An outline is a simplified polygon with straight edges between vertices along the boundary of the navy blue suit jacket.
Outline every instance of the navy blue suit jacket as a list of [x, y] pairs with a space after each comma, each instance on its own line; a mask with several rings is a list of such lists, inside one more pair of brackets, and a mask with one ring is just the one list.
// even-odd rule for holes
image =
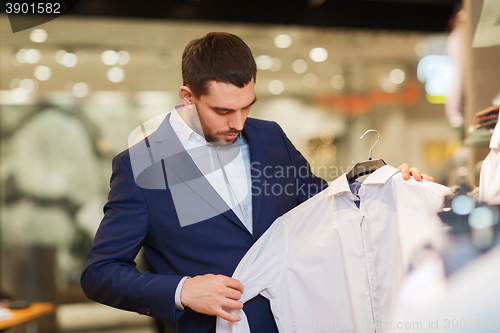
[[[251, 118], [247, 119], [242, 134], [248, 139], [250, 150], [252, 185], [253, 235], [249, 233], [233, 211], [229, 209], [203, 221], [185, 226], [181, 226], [169, 185], [183, 183], [183, 174], [198, 172], [195, 164], [185, 151], [171, 127], [168, 115], [156, 132], [152, 134], [142, 143], [147, 145], [151, 156], [156, 156], [157, 163], [153, 163], [148, 170], [162, 176], [158, 186], [138, 186], [139, 180], [134, 175], [131, 154], [135, 146], [114, 157], [110, 192], [104, 210], [105, 215], [96, 234], [81, 280], [83, 290], [90, 299], [115, 307], [148, 315], [161, 320], [176, 321], [178, 332], [215, 332], [215, 317], [197, 313], [187, 308], [183, 311], [176, 310], [174, 296], [177, 285], [183, 276], [193, 276], [211, 273], [231, 276], [238, 263], [255, 241], [265, 232], [275, 219], [322, 190], [327, 186], [323, 180], [313, 175], [306, 160], [294, 147], [276, 123]], [[278, 332], [267, 300], [260, 295], [244, 304], [244, 308], [253, 332], [265, 333]], [[193, 189], [187, 188], [192, 191], [192, 212], [198, 211], [204, 204], [210, 207], [210, 201], [222, 200], [215, 191], [210, 199]], [[140, 273], [136, 268], [134, 260], [142, 246], [155, 271]]]

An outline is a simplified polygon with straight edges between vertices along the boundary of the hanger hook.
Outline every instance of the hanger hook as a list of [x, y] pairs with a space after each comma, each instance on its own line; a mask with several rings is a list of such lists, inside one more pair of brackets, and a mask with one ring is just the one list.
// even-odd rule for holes
[[371, 148], [369, 154], [369, 160], [373, 159], [371, 158], [372, 154], [372, 150], [378, 142], [380, 140], [380, 136], [379, 132], [373, 129], [369, 129], [371, 130], [367, 130], [360, 138], [361, 140], [367, 133], [372, 132], [376, 132], [378, 136], [378, 138], [377, 140]]

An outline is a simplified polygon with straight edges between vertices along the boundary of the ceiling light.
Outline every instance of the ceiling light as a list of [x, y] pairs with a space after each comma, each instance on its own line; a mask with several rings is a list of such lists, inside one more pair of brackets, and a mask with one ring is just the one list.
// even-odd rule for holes
[[124, 81], [125, 73], [122, 68], [117, 67], [113, 67], [108, 70], [107, 75], [108, 79], [112, 82], [116, 83]]
[[34, 70], [34, 77], [40, 81], [45, 81], [49, 80], [52, 74], [52, 72], [50, 68], [46, 66], [37, 66]]
[[84, 97], [88, 94], [89, 90], [89, 86], [85, 83], [84, 82], [80, 82], [73, 85], [72, 90], [73, 95], [79, 98], [83, 98]]
[[123, 65], [127, 64], [129, 62], [130, 58], [129, 52], [122, 50], [117, 53], [118, 55], [118, 64]]
[[31, 31], [29, 39], [34, 42], [41, 43], [46, 41], [48, 36], [47, 32], [43, 29], [35, 29]]
[[276, 95], [277, 95], [281, 94], [284, 90], [284, 85], [282, 81], [278, 80], [274, 80], [269, 83], [268, 88], [271, 94]]
[[63, 58], [66, 53], [67, 55], [67, 51], [63, 50], [60, 50], [56, 52], [55, 57], [56, 61], [60, 64], [63, 64]]
[[[427, 55], [420, 60], [417, 67], [417, 76], [420, 82], [425, 83], [425, 89], [428, 95], [433, 96], [449, 96], [453, 74], [453, 69], [450, 58], [449, 56], [441, 55]], [[438, 102], [437, 99], [432, 101], [431, 103]], [[446, 101], [444, 99], [438, 103], [440, 103]]]
[[420, 57], [426, 56], [428, 53], [429, 49], [427, 44], [423, 43], [418, 43], [417, 45], [416, 43], [414, 50], [417, 56], [418, 55]]
[[119, 55], [116, 51], [112, 50], [107, 50], [101, 53], [101, 60], [104, 64], [112, 66], [113, 65], [117, 64], [119, 60]]
[[36, 91], [38, 87], [38, 84], [36, 80], [32, 79], [24, 79], [20, 81], [19, 86], [22, 89], [27, 93], [32, 93]]
[[317, 84], [318, 80], [316, 75], [312, 73], [308, 73], [304, 75], [303, 79], [303, 83], [306, 87], [311, 88], [315, 87]]
[[31, 64], [34, 64], [39, 62], [41, 58], [41, 53], [39, 50], [35, 49], [29, 49], [28, 52], [28, 57], [27, 62]]
[[401, 84], [405, 79], [405, 74], [403, 70], [399, 69], [396, 69], [392, 70], [389, 77], [392, 82], [396, 84]]
[[302, 59], [298, 59], [294, 61], [292, 65], [292, 69], [297, 73], [302, 74], [300, 73], [305, 73], [307, 70], [308, 66], [306, 61]]
[[16, 57], [17, 61], [22, 64], [25, 63], [27, 63], [29, 59], [29, 51], [25, 49], [21, 49], [17, 52]]
[[63, 65], [66, 67], [75, 67], [78, 62], [78, 57], [73, 53], [67, 53], [63, 55], [61, 60]]
[[326, 50], [326, 49], [319, 47], [312, 49], [309, 54], [310, 58], [315, 62], [324, 62], [328, 57], [328, 53]]
[[261, 55], [256, 58], [256, 62], [258, 69], [265, 70], [269, 70], [273, 65], [273, 60], [270, 56], [266, 55]]
[[291, 46], [292, 42], [292, 37], [287, 34], [282, 34], [275, 37], [274, 42], [275, 46], [279, 48], [287, 48]]

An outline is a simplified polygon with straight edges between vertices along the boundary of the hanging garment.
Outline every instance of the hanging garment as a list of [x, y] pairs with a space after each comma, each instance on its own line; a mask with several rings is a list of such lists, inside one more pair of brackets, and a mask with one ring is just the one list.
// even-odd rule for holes
[[[496, 246], [455, 273], [447, 280], [443, 282], [439, 272], [438, 263], [427, 262], [406, 280], [402, 288], [402, 294], [412, 288], [420, 290], [429, 297], [423, 297], [412, 292], [412, 302], [417, 305], [396, 313], [392, 321], [399, 323], [411, 323], [407, 326], [394, 327], [390, 332], [405, 333], [428, 333], [433, 332], [468, 333], [495, 331], [500, 330], [500, 286], [498, 282], [500, 278], [500, 246]], [[430, 294], [429, 290], [435, 292]]]
[[[368, 176], [359, 189], [357, 197], [351, 191], [345, 174], [336, 180], [325, 190], [277, 219], [245, 255], [232, 276], [244, 284], [244, 293], [239, 301], [245, 302], [259, 294], [269, 299], [278, 328], [281, 333], [294, 332], [380, 332], [388, 318], [391, 306], [396, 299], [398, 289], [409, 264], [409, 259], [412, 249], [424, 243], [434, 242], [441, 224], [437, 214], [445, 196], [451, 193], [445, 186], [426, 181], [404, 180], [393, 166], [386, 165]], [[234, 323], [217, 318], [217, 333], [230, 332], [250, 332], [243, 309], [230, 312], [241, 316], [242, 320]], [[360, 201], [359, 209], [355, 203], [356, 199]]]
[[474, 114], [473, 120], [472, 122], [472, 126], [474, 130], [490, 130], [494, 128], [497, 123], [499, 115], [499, 106], [494, 106], [478, 112]]
[[481, 168], [479, 192], [479, 201], [486, 202], [491, 205], [496, 205], [500, 204], [500, 126], [498, 122], [492, 134], [490, 142], [490, 147], [491, 151], [483, 162]]

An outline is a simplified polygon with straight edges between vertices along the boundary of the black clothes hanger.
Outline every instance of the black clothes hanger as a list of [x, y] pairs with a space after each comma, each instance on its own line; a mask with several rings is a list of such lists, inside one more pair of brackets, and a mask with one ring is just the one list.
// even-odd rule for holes
[[378, 134], [378, 138], [374, 145], [371, 147], [368, 160], [357, 163], [347, 174], [347, 178], [349, 183], [353, 183], [356, 179], [362, 176], [370, 174], [387, 164], [381, 159], [372, 160], [371, 156], [372, 154], [372, 150], [378, 142], [380, 138], [380, 135], [378, 131], [372, 129], [367, 131], [359, 138], [361, 139], [369, 132], [375, 132]]

